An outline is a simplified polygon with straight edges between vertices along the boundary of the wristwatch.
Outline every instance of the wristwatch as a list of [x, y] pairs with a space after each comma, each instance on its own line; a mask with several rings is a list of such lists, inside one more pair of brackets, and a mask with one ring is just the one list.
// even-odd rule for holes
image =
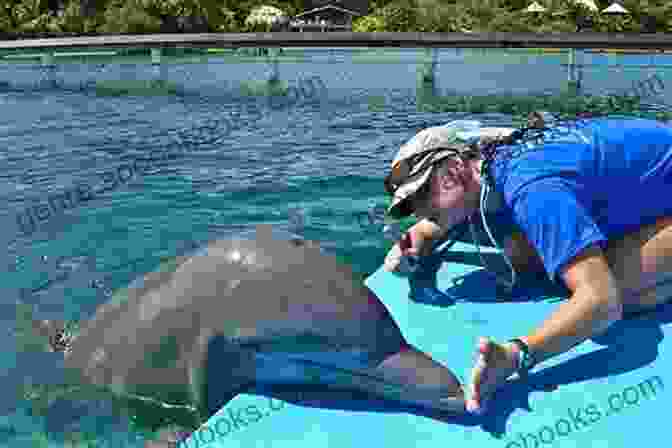
[[537, 362], [530, 350], [527, 344], [520, 339], [516, 338], [509, 341], [517, 346], [520, 351], [520, 353], [517, 371], [525, 373], [529, 372], [536, 364]]

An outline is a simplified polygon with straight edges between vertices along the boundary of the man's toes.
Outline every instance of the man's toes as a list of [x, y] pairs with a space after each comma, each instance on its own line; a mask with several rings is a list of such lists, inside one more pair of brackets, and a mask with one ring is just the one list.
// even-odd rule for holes
[[492, 357], [493, 357], [495, 347], [493, 342], [481, 337], [479, 344], [479, 348], [474, 373], [474, 379], [477, 386], [486, 380], [487, 369], [489, 364], [493, 361]]
[[472, 374], [472, 399], [479, 402], [482, 389], [482, 385], [486, 380], [488, 364], [492, 348], [490, 342], [485, 338], [481, 338], [479, 341], [479, 353]]
[[466, 402], [466, 408], [469, 413], [475, 414], [479, 414], [483, 411], [478, 401], [474, 400], [475, 399], [471, 399]]

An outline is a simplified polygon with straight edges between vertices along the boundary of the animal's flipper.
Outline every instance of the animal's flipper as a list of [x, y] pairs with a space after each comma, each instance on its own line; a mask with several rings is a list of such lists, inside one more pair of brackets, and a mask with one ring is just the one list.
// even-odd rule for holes
[[374, 389], [385, 397], [402, 401], [411, 404], [438, 411], [460, 414], [465, 411], [464, 391], [458, 379], [449, 369], [435, 361], [426, 354], [410, 346], [403, 350], [388, 357], [375, 368], [373, 374], [382, 379], [381, 386], [373, 385]]
[[242, 349], [224, 336], [218, 335], [211, 331], [204, 331], [200, 336], [190, 360], [189, 373], [189, 379], [192, 396], [202, 424], [220, 409], [239, 394], [249, 389], [253, 383], [255, 365], [253, 353], [247, 350]]
[[347, 410], [386, 411], [397, 411], [401, 409], [418, 408], [437, 414], [448, 414], [459, 415], [465, 412], [464, 394], [459, 381], [450, 370], [416, 349], [410, 347], [397, 353], [387, 357], [375, 367], [359, 369], [303, 359], [287, 359], [288, 364], [293, 363], [296, 371], [303, 375], [303, 382], [296, 381], [292, 384], [267, 383], [255, 385], [255, 390], [259, 393], [303, 406]]

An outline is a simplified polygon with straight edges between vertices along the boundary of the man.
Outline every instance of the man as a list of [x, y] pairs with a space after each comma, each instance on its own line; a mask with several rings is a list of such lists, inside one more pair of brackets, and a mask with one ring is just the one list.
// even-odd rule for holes
[[[521, 131], [499, 144], [491, 157], [483, 157], [485, 145], [469, 144], [452, 125], [424, 129], [401, 147], [386, 182], [387, 189], [394, 197], [389, 213], [396, 217], [414, 214], [421, 220], [392, 248], [384, 265], [388, 271], [398, 271], [400, 256], [428, 254], [431, 250], [431, 242], [443, 236], [449, 229], [474, 215], [481, 206], [481, 192], [492, 189], [501, 199], [499, 207], [510, 213], [513, 222], [522, 232], [508, 236], [503, 251], [515, 270], [545, 270], [552, 281], [563, 282], [571, 293], [570, 298], [558, 306], [551, 316], [528, 335], [501, 344], [481, 337], [478, 349], [478, 359], [472, 373], [472, 391], [466, 408], [473, 412], [483, 412], [488, 398], [512, 373], [529, 371], [536, 364], [566, 351], [601, 332], [623, 316], [623, 312], [655, 306], [672, 295], [672, 237], [672, 129], [650, 119], [585, 119], [558, 132], [551, 129]], [[544, 128], [542, 121], [530, 126]], [[535, 138], [524, 137], [536, 132]]]

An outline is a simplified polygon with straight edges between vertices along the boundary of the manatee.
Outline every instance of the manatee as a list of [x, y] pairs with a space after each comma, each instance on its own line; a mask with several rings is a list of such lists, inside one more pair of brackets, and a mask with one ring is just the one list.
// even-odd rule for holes
[[117, 394], [142, 397], [171, 406], [192, 406], [201, 424], [239, 393], [262, 394], [308, 407], [402, 412], [410, 408], [438, 416], [464, 414], [464, 394], [459, 381], [450, 370], [406, 342], [398, 326], [381, 301], [365, 286], [356, 280], [352, 269], [321, 251], [318, 243], [299, 239], [289, 240], [276, 239], [269, 226], [259, 226], [254, 237], [216, 240], [194, 253], [178, 257], [133, 282], [129, 287], [98, 308], [92, 318], [80, 324], [79, 333], [69, 343], [62, 362], [68, 371], [76, 373], [78, 381], [108, 388]]

